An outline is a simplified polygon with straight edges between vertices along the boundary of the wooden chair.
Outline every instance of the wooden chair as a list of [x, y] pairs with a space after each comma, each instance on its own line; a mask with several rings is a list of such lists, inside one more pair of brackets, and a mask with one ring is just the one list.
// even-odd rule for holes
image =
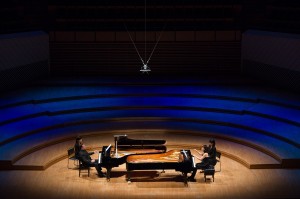
[[221, 152], [218, 152], [217, 150], [216, 155], [216, 159], [218, 163], [219, 161], [220, 166], [218, 171], [217, 169], [217, 172], [221, 172], [221, 158], [220, 160], [221, 156]]
[[68, 163], [67, 168], [70, 169], [69, 165], [69, 161], [71, 160], [75, 161], [74, 162], [73, 161], [74, 165], [78, 166], [79, 164], [78, 165], [78, 160], [75, 156], [75, 152], [74, 147], [72, 147], [67, 150], [68, 156]]

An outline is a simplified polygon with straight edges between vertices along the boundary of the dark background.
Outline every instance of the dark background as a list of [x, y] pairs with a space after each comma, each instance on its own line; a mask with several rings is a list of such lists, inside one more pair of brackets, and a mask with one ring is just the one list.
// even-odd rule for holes
[[285, 33], [300, 34], [300, 8], [298, 0], [244, 0], [240, 1], [236, 0], [147, 0], [147, 18], [145, 27], [145, 9], [143, 0], [41, 0], [12, 0], [3, 2], [0, 8], [0, 14], [1, 34], [41, 30], [46, 32], [49, 36], [49, 68], [48, 75], [52, 76], [81, 75], [139, 75], [142, 64], [126, 30], [127, 28], [143, 59], [148, 59], [157, 41], [158, 44], [149, 63], [152, 75], [204, 75], [208, 74], [217, 75], [242, 75], [241, 58], [241, 42], [243, 33], [250, 29]]

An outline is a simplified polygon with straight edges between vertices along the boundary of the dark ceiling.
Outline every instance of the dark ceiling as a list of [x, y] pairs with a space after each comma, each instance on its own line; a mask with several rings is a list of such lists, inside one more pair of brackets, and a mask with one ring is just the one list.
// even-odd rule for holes
[[[256, 29], [296, 33], [300, 32], [300, 4], [298, 0], [208, 0], [147, 0], [147, 15], [146, 26], [147, 30], [160, 30], [163, 28], [170, 30], [243, 30], [251, 28]], [[103, 31], [116, 30], [124, 30], [124, 23], [131, 30], [145, 30], [145, 1], [141, 0], [44, 0], [12, 0], [2, 3], [0, 10], [1, 33], [17, 32], [35, 30], [55, 31], [60, 30], [99, 30]]]

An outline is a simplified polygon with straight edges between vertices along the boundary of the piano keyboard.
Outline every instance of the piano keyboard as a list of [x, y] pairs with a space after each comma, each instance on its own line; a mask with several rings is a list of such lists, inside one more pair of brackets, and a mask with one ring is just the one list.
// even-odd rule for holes
[[195, 160], [194, 156], [192, 156], [192, 160], [193, 168], [196, 168]]
[[98, 156], [98, 164], [101, 164], [102, 162], [102, 153], [99, 153]]

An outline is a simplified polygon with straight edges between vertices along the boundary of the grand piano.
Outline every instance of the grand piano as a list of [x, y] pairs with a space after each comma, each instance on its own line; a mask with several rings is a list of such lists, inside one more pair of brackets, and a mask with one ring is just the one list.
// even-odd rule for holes
[[165, 170], [170, 169], [181, 172], [183, 175], [183, 179], [186, 186], [187, 184], [187, 173], [191, 173], [196, 166], [195, 163], [194, 158], [191, 154], [190, 150], [172, 150], [165, 153], [157, 154], [132, 155], [127, 157], [126, 162], [127, 176], [127, 180], [129, 184], [131, 182], [131, 178], [130, 176], [132, 171], [137, 170]]
[[102, 150], [100, 154], [99, 152], [98, 163], [102, 165], [100, 166], [106, 168], [107, 172], [106, 177], [109, 182], [110, 178], [111, 171], [113, 167], [117, 167], [125, 163], [126, 163], [127, 156], [128, 157], [132, 155], [143, 154], [157, 154], [166, 152], [166, 147], [164, 144], [167, 142], [164, 140], [139, 140], [131, 139], [126, 135], [114, 135], [114, 141], [115, 146], [113, 148], [111, 145], [107, 146], [102, 146]]

